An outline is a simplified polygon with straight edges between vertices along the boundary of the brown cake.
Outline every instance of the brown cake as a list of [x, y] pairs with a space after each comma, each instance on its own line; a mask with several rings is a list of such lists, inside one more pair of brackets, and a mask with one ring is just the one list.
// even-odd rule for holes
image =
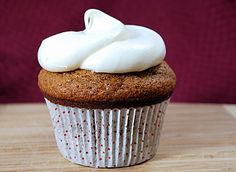
[[107, 168], [122, 167], [138, 164], [148, 160], [155, 156], [159, 143], [161, 130], [166, 109], [175, 86], [176, 82], [176, 77], [173, 71], [164, 60], [166, 52], [165, 43], [159, 34], [154, 31], [144, 27], [135, 25], [126, 25], [114, 18], [96, 9], [90, 9], [85, 12], [84, 18], [86, 30], [80, 32], [72, 31], [64, 32], [54, 35], [43, 40], [38, 52], [38, 60], [43, 69], [40, 72], [38, 76], [38, 85], [44, 96], [51, 118], [57, 145], [62, 156], [66, 159], [74, 163], [86, 166]]
[[91, 71], [79, 69], [71, 72], [57, 73], [45, 71], [43, 68], [40, 72], [38, 78], [38, 84], [45, 97], [52, 102], [67, 106], [74, 106], [82, 108], [108, 108], [131, 107], [149, 105], [162, 102], [170, 97], [175, 86], [176, 80], [175, 74], [165, 61], [161, 63], [161, 64], [141, 72], [137, 72], [122, 74], [116, 74], [96, 73]]

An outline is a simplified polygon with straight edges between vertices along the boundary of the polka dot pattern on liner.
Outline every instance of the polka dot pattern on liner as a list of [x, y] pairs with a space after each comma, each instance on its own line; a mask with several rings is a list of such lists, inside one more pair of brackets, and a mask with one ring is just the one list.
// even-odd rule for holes
[[53, 103], [46, 99], [46, 102], [50, 113], [58, 148], [63, 157], [74, 163], [87, 166], [108, 168], [128, 166], [138, 164], [152, 158], [155, 154], [158, 148], [163, 120], [166, 108], [169, 102], [169, 100], [154, 105], [135, 108], [111, 109], [86, 109], [74, 107], [68, 107], [56, 104]]

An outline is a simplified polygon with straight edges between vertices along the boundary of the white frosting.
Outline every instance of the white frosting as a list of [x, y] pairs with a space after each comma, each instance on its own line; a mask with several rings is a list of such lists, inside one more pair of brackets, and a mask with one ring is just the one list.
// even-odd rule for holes
[[43, 40], [38, 51], [38, 60], [41, 66], [45, 69], [52, 72], [60, 72], [71, 71], [79, 68], [82, 69], [91, 70], [96, 72], [111, 73], [123, 73], [141, 71], [160, 64], [163, 60], [166, 54], [166, 50], [164, 42], [160, 35], [149, 29], [141, 26], [131, 25], [125, 25], [118, 20], [96, 9], [90, 9], [85, 12], [84, 18], [85, 24], [85, 30], [80, 32], [70, 31], [57, 34]]

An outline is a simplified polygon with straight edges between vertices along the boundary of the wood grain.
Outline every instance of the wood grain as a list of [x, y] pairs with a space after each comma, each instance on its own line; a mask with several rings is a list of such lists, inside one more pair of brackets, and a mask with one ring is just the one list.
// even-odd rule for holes
[[86, 172], [99, 171], [123, 171], [136, 172], [173, 171], [220, 172], [231, 172], [236, 171], [236, 119], [227, 110], [224, 105], [204, 104], [170, 104], [165, 119], [161, 142], [157, 155], [152, 160], [136, 166], [116, 169], [97, 169], [85, 167], [73, 164], [63, 158], [58, 152], [55, 141], [49, 115], [45, 104], [6, 104], [0, 106], [0, 171], [82, 171]]

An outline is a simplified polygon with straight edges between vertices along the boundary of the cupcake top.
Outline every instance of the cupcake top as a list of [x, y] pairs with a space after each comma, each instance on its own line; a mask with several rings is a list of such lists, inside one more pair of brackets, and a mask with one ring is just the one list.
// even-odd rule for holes
[[87, 70], [82, 70], [80, 69], [69, 72], [56, 73], [54, 72], [49, 72], [44, 69], [40, 71], [38, 84], [45, 97], [55, 103], [68, 106], [74, 106], [88, 108], [107, 108], [130, 107], [144, 106], [162, 102], [164, 100], [168, 99], [171, 95], [175, 86], [175, 74], [167, 64], [166, 62], [162, 62], [161, 64], [141, 72], [137, 72], [122, 74], [115, 74], [97, 73]]
[[38, 76], [38, 85], [46, 98], [55, 103], [67, 106], [74, 106], [82, 108], [111, 108], [134, 107], [154, 104], [162, 102], [170, 97], [175, 86], [176, 78], [174, 73], [165, 61], [163, 61], [166, 51], [164, 42], [160, 35], [149, 29], [141, 26], [131, 25], [125, 25], [116, 19], [98, 10], [91, 9], [85, 12], [85, 22], [86, 30], [79, 32], [72, 31], [60, 33], [43, 40], [38, 52], [38, 60], [43, 69], [40, 72]]
[[57, 34], [47, 38], [43, 41], [38, 51], [38, 60], [40, 64], [45, 70], [53, 72], [62, 72], [71, 71], [77, 69], [84, 69], [94, 71], [98, 73], [122, 73], [142, 71], [159, 64], [163, 61], [166, 51], [164, 42], [160, 35], [152, 30], [141, 26], [131, 25], [125, 25], [118, 20], [96, 9], [91, 9], [86, 11], [84, 16], [85, 30], [77, 32], [75, 31], [70, 31]]

